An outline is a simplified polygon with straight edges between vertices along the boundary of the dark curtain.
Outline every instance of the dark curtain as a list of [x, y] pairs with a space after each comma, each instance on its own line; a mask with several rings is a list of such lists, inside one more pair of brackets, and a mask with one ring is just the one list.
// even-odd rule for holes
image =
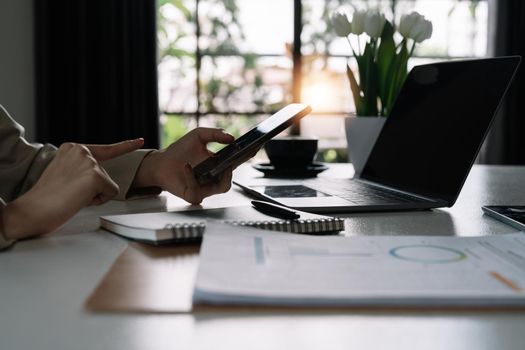
[[39, 142], [48, 142], [58, 145], [67, 141], [87, 143], [111, 143], [126, 139], [145, 137], [146, 147], [159, 147], [156, 51], [156, 0], [34, 0], [36, 69], [37, 78], [36, 101], [37, 138]]
[[[480, 160], [484, 163], [493, 164], [525, 164], [525, 60], [522, 60], [521, 65], [509, 90], [489, 135]], [[493, 39], [493, 52], [495, 56], [518, 55], [525, 57], [525, 1], [506, 1], [500, 0], [491, 2], [495, 5], [494, 12], [490, 14], [495, 16], [495, 31]]]

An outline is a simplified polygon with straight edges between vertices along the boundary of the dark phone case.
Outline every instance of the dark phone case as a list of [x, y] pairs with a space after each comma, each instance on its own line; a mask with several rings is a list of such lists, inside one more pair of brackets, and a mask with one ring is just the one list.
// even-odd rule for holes
[[[260, 124], [255, 127], [240, 137], [233, 143], [227, 146], [216, 154], [208, 158], [194, 167], [193, 171], [195, 177], [200, 184], [207, 184], [218, 180], [218, 178], [223, 171], [230, 167], [236, 166], [251, 158], [252, 154], [262, 147], [266, 142], [311, 112], [311, 107], [307, 105], [302, 105], [303, 108], [283, 123], [264, 134], [253, 142], [244, 147], [242, 143], [239, 145], [236, 141], [245, 142], [243, 138], [251, 133], [255, 132]], [[284, 109], [295, 104], [292, 104], [285, 107], [278, 112], [268, 118], [267, 120], [271, 118]]]

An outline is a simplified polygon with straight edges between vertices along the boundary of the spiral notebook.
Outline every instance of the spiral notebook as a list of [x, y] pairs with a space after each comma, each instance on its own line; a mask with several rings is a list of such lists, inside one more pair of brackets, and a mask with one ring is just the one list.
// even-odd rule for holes
[[250, 206], [235, 207], [201, 210], [117, 215], [109, 216], [104, 216], [100, 218], [102, 228], [121, 236], [151, 244], [160, 245], [180, 242], [199, 241], [204, 234], [207, 220], [218, 220], [229, 224], [253, 227], [275, 231], [281, 231], [293, 233], [316, 234], [332, 234], [344, 230], [344, 219], [298, 211], [300, 218], [295, 220], [283, 220], [262, 213]]

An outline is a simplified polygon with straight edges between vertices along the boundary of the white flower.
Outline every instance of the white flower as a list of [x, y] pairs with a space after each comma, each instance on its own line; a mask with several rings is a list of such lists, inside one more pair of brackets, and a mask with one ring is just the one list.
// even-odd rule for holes
[[424, 18], [425, 17], [416, 12], [413, 12], [408, 15], [403, 15], [401, 18], [398, 30], [403, 37], [407, 39], [412, 39], [418, 43], [419, 43], [431, 37], [433, 29], [432, 23]]
[[352, 23], [351, 24], [352, 34], [358, 35], [362, 34], [365, 30], [366, 11], [356, 11], [353, 15]]
[[346, 15], [342, 13], [336, 12], [332, 17], [332, 24], [334, 28], [337, 35], [341, 37], [346, 37], [351, 33], [352, 29], [352, 25], [349, 21]]
[[381, 36], [386, 20], [385, 16], [377, 11], [372, 11], [367, 13], [365, 20], [365, 31], [369, 36], [373, 38], [377, 38]]
[[413, 12], [407, 15], [402, 15], [399, 23], [398, 30], [401, 35], [405, 38], [409, 38], [410, 32], [415, 23], [418, 21], [421, 16], [418, 12]]
[[411, 31], [411, 35], [416, 42], [420, 43], [425, 40], [430, 38], [432, 35], [433, 30], [433, 26], [431, 22], [427, 20], [423, 19], [423, 20], [416, 23], [413, 27]]

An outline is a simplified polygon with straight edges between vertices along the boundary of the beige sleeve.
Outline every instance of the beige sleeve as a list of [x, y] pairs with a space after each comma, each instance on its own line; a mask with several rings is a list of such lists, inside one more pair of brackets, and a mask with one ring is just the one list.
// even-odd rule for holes
[[146, 155], [152, 151], [144, 149], [135, 151], [102, 163], [101, 164], [111, 177], [118, 185], [120, 190], [118, 196], [114, 199], [122, 200], [138, 198], [160, 194], [162, 190], [157, 187], [135, 188], [131, 188], [132, 183], [142, 161]]
[[[53, 145], [31, 144], [24, 139], [24, 130], [22, 126], [15, 122], [0, 104], [0, 198], [6, 202], [10, 202], [31, 188], [39, 178], [56, 153], [56, 149]], [[139, 150], [102, 163], [109, 175], [120, 186], [120, 193], [116, 199], [122, 200], [135, 197], [160, 194], [160, 189], [155, 187], [147, 188], [130, 189], [136, 173], [143, 159], [152, 150]]]
[[5, 238], [4, 232], [3, 217], [3, 208], [5, 207], [5, 203], [0, 197], [0, 251], [6, 249], [11, 246], [14, 242], [13, 240], [9, 240]]
[[0, 198], [7, 202], [11, 201], [25, 192], [34, 185], [56, 153], [56, 148], [52, 145], [32, 144], [27, 142], [24, 138], [24, 129], [11, 118], [6, 110], [0, 104]]

